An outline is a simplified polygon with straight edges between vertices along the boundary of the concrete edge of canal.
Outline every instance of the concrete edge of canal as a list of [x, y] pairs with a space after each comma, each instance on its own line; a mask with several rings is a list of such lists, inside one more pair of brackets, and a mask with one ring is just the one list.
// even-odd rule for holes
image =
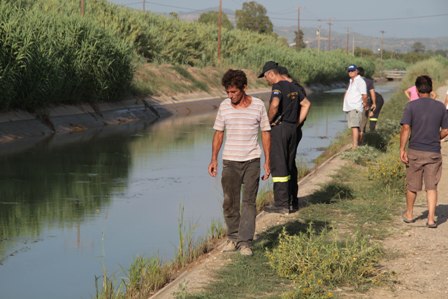
[[[149, 97], [143, 98], [135, 98], [113, 103], [108, 103], [72, 105], [61, 105], [32, 113], [22, 110], [18, 110], [0, 113], [0, 148], [17, 146], [21, 143], [33, 144], [56, 135], [74, 135], [92, 130], [99, 130], [109, 127], [114, 127], [140, 122], [151, 123], [170, 116], [185, 116], [213, 111], [217, 108], [224, 96], [217, 96], [209, 95], [201, 98], [190, 95], [181, 100], [173, 99], [158, 99]], [[252, 95], [266, 93], [268, 89], [251, 90]]]

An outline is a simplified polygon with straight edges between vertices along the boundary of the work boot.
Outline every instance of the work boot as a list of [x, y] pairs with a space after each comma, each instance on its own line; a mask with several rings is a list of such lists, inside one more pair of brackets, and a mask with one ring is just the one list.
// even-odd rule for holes
[[289, 210], [291, 214], [292, 213], [293, 213], [299, 210], [299, 207], [298, 198], [293, 198], [295, 199], [292, 199]]

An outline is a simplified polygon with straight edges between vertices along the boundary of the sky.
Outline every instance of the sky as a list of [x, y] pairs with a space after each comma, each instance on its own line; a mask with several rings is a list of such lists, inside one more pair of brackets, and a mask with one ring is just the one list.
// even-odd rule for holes
[[[300, 27], [329, 29], [328, 23], [332, 22], [331, 29], [344, 34], [347, 30], [370, 36], [380, 36], [398, 38], [448, 37], [448, 0], [307, 0], [256, 0], [256, 2], [264, 6], [270, 19], [274, 26], [297, 26], [298, 11], [300, 6]], [[157, 13], [166, 13], [173, 12], [184, 13], [211, 8], [216, 8], [220, 5], [218, 0], [108, 0], [111, 2], [128, 6], [134, 8], [142, 8], [145, 1], [145, 9]], [[222, 0], [223, 9], [228, 9], [232, 10], [241, 9], [245, 0]]]

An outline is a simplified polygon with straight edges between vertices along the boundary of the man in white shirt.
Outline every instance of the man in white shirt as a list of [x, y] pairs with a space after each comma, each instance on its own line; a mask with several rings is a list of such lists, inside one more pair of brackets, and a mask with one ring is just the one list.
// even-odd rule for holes
[[347, 69], [348, 74], [350, 78], [349, 85], [344, 95], [343, 110], [346, 114], [348, 126], [352, 131], [352, 149], [356, 149], [360, 141], [360, 127], [362, 118], [362, 114], [364, 110], [367, 105], [367, 87], [365, 82], [359, 74], [358, 69], [356, 65], [352, 64]]

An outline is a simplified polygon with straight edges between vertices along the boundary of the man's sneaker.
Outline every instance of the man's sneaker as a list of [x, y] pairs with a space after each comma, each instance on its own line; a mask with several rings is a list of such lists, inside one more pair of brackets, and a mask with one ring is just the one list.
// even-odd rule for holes
[[240, 254], [244, 256], [252, 256], [253, 254], [253, 253], [250, 247], [246, 246], [242, 246], [240, 249]]
[[237, 247], [235, 242], [231, 240], [227, 240], [227, 241], [222, 250], [222, 252], [232, 252], [237, 250]]
[[279, 207], [274, 205], [271, 205], [264, 207], [264, 211], [270, 213], [288, 214], [289, 214], [289, 208], [283, 207]]

